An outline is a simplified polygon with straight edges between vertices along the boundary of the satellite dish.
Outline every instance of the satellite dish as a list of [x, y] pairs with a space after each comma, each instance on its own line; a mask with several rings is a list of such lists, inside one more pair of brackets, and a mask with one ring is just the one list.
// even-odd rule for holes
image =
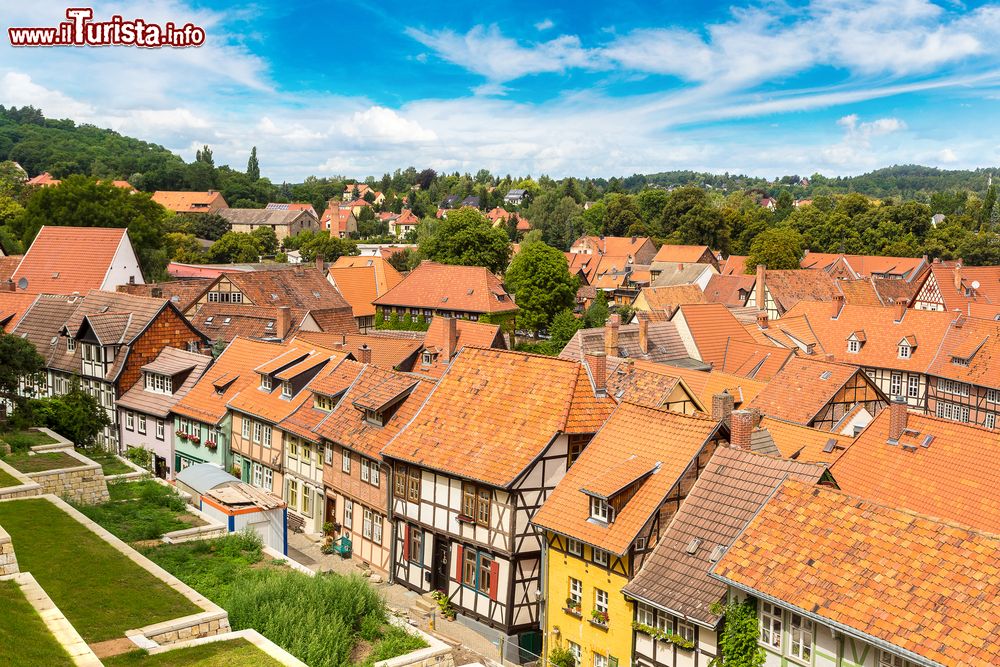
[[23, 277], [21, 277], [18, 281], [17, 285], [19, 289], [24, 290], [26, 290], [28, 286], [28, 282], [27, 278]]
[[971, 284], [971, 288], [974, 290], [978, 290], [980, 287], [980, 283], [978, 280], [974, 280]]

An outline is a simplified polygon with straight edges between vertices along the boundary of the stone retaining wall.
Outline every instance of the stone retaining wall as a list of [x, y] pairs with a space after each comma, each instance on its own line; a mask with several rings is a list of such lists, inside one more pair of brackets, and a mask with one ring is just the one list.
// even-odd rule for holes
[[418, 636], [427, 643], [427, 647], [387, 660], [376, 662], [374, 667], [455, 667], [454, 658], [451, 647], [444, 642], [398, 618], [392, 617], [389, 622], [402, 628], [410, 634]]
[[193, 646], [219, 642], [224, 642], [242, 639], [252, 644], [280, 664], [289, 667], [307, 667], [304, 663], [251, 628], [239, 631], [223, 633], [201, 638], [182, 641], [166, 646], [158, 646], [152, 643], [141, 643], [136, 638], [132, 638], [140, 647], [146, 649], [151, 656]]
[[15, 486], [0, 488], [0, 500], [27, 497], [39, 495], [41, 487], [29, 477], [22, 473], [3, 461], [0, 461], [0, 469], [17, 479], [22, 484]]
[[5, 532], [0, 525], [0, 576], [13, 575], [19, 572], [18, 565], [11, 540], [9, 534]]
[[231, 632], [227, 612], [221, 610], [201, 613], [148, 626], [134, 630], [127, 631], [126, 635], [139, 646], [146, 647], [141, 641], [137, 641], [140, 636], [149, 642], [159, 646], [168, 645], [195, 639]]
[[28, 477], [42, 488], [37, 494], [52, 494], [58, 497], [65, 497], [82, 504], [97, 504], [110, 500], [101, 465], [80, 454], [71, 448], [46, 451], [61, 451], [81, 461], [80, 467], [67, 468], [28, 473]]

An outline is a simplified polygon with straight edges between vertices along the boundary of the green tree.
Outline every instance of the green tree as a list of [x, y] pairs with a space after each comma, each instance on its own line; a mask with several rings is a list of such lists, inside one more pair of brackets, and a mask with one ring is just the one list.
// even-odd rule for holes
[[569, 273], [567, 262], [562, 252], [543, 243], [535, 242], [521, 248], [520, 252], [514, 257], [506, 274], [506, 287], [513, 291], [518, 308], [517, 319], [519, 326], [537, 333], [548, 328], [557, 314], [573, 307], [579, 280]]
[[263, 250], [258, 239], [249, 233], [233, 232], [227, 232], [207, 250], [206, 257], [210, 263], [252, 263], [260, 261]]
[[754, 239], [746, 262], [746, 273], [754, 273], [756, 265], [764, 265], [769, 269], [800, 269], [800, 260], [803, 254], [803, 238], [797, 231], [788, 227], [776, 227], [763, 232]]
[[27, 248], [42, 225], [56, 225], [86, 227], [127, 227], [129, 237], [136, 252], [144, 275], [148, 281], [163, 279], [168, 258], [162, 242], [166, 226], [167, 211], [151, 200], [149, 194], [137, 193], [83, 176], [69, 176], [59, 186], [41, 188], [32, 194], [28, 201], [23, 214], [11, 225]]
[[987, 190], [985, 198], [981, 209], [979, 223], [983, 225], [991, 223], [994, 210], [996, 208], [997, 200], [996, 186], [991, 182]]
[[39, 355], [32, 343], [21, 337], [5, 333], [0, 333], [0, 397], [14, 406], [15, 412], [21, 409], [27, 401], [20, 393], [22, 383], [33, 386], [29, 381], [44, 371], [45, 367], [44, 359]]
[[38, 422], [70, 440], [78, 447], [94, 447], [97, 443], [97, 438], [103, 429], [111, 425], [111, 421], [106, 409], [102, 407], [97, 399], [80, 388], [79, 378], [74, 378], [69, 391], [65, 394], [43, 399], [37, 399], [31, 402], [31, 411]]
[[250, 233], [256, 240], [260, 246], [262, 255], [273, 255], [277, 253], [278, 249], [278, 241], [274, 229], [269, 226], [262, 226], [255, 229]]
[[214, 160], [212, 150], [208, 145], [204, 145], [203, 148], [196, 151], [196, 156], [195, 161], [214, 167]]
[[572, 338], [575, 333], [583, 327], [583, 323], [581, 319], [575, 316], [572, 310], [566, 309], [557, 314], [553, 319], [549, 328], [549, 333], [553, 342], [562, 346]]
[[322, 256], [326, 262], [333, 262], [342, 255], [358, 255], [357, 244], [352, 240], [331, 236], [326, 232], [320, 231], [302, 244], [299, 248], [303, 262], [314, 262], [317, 256]]
[[978, 233], [969, 235], [959, 250], [960, 255], [965, 263], [972, 266], [987, 266], [1000, 265], [1000, 233], [982, 230]]
[[598, 328], [604, 326], [609, 316], [609, 309], [606, 297], [603, 290], [598, 290], [595, 298], [586, 312], [583, 319], [585, 328]]
[[222, 237], [231, 227], [230, 223], [218, 213], [181, 213], [168, 220], [167, 224], [175, 231], [192, 234], [198, 238], [214, 241]]
[[446, 264], [487, 267], [492, 273], [502, 273], [507, 266], [510, 258], [510, 244], [505, 230], [501, 228], [493, 228], [485, 216], [476, 209], [467, 207], [449, 213], [448, 217], [439, 223], [433, 234], [421, 242], [420, 249], [422, 257]]
[[256, 181], [260, 179], [260, 168], [258, 159], [256, 146], [253, 146], [251, 152], [248, 162], [246, 174], [251, 181]]

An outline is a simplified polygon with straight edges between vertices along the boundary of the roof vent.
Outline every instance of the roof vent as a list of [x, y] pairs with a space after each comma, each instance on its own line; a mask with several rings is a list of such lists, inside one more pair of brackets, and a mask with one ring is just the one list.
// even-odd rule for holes
[[726, 547], [722, 545], [716, 545], [710, 553], [708, 558], [710, 562], [714, 563], [721, 559], [724, 554], [726, 550]]
[[105, 305], [101, 307], [99, 311], [100, 313], [104, 313], [108, 312], [109, 308], [109, 306], [107, 305]]
[[319, 298], [321, 297], [321, 293], [319, 291], [315, 290], [313, 290], [312, 293], [315, 298]]
[[474, 290], [470, 288], [470, 289], [467, 290], [467, 295], [472, 295], [474, 291]]
[[273, 329], [275, 324], [274, 321], [269, 321], [266, 325], [265, 329]]
[[836, 440], [831, 437], [823, 447], [823, 453], [829, 453], [833, 452], [836, 446]]
[[206, 318], [205, 323], [206, 325], [210, 325], [212, 324], [214, 320], [214, 316], [210, 316]]
[[694, 555], [698, 550], [703, 541], [701, 538], [693, 538], [687, 545], [685, 549], [686, 553], [690, 555]]
[[448, 296], [444, 296], [443, 298], [442, 296], [442, 302], [447, 302], [448, 300]]
[[179, 303], [179, 296], [175, 295], [174, 295], [172, 296], [171, 296], [170, 300], [175, 303]]
[[54, 336], [51, 338], [50, 345], [56, 345], [57, 341], [58, 341], [58, 337]]

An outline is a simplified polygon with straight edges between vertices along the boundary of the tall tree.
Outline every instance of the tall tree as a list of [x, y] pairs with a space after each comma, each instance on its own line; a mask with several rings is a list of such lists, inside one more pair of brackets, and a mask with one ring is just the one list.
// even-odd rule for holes
[[214, 160], [212, 150], [208, 145], [204, 145], [203, 148], [196, 151], [196, 162], [204, 163], [214, 168]]
[[246, 173], [249, 178], [253, 181], [256, 181], [260, 179], [260, 170], [256, 146], [253, 146], [251, 152], [248, 162]]
[[524, 246], [511, 262], [506, 274], [506, 286], [513, 291], [518, 308], [517, 319], [519, 326], [537, 333], [548, 328], [558, 313], [573, 307], [578, 285], [578, 279], [570, 274], [565, 256], [558, 250], [541, 242], [533, 242]]
[[44, 371], [45, 363], [31, 342], [18, 336], [4, 333], [0, 333], [0, 397], [14, 406], [16, 411], [24, 405], [27, 399], [21, 395], [20, 390], [21, 385], [34, 386], [34, 383], [27, 382]]
[[800, 261], [803, 254], [803, 243], [802, 236], [796, 231], [788, 227], [776, 227], [763, 232], [756, 237], [750, 247], [750, 252], [746, 261], [746, 273], [753, 273], [756, 265], [763, 265], [770, 269], [800, 269]]
[[445, 264], [449, 264], [486, 267], [493, 273], [502, 273], [510, 260], [510, 245], [506, 231], [501, 227], [494, 228], [482, 213], [475, 209], [467, 207], [450, 212], [447, 218], [438, 223], [435, 232], [421, 242], [420, 251], [423, 257]]

